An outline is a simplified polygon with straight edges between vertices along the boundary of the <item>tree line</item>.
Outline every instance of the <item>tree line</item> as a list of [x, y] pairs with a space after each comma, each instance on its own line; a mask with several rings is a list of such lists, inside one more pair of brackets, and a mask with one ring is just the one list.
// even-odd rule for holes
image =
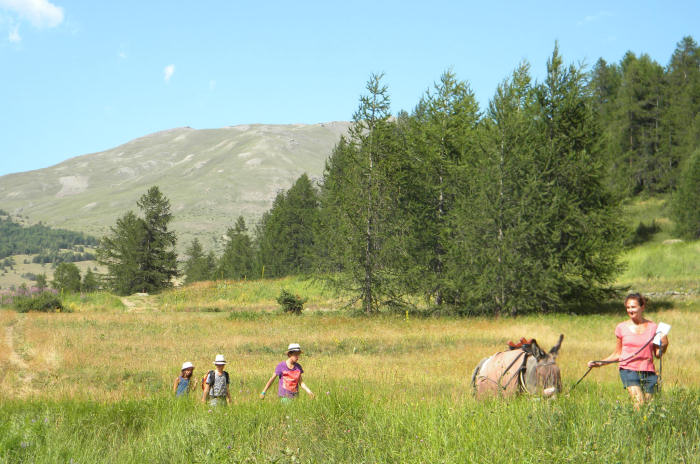
[[29, 226], [24, 226], [16, 222], [8, 215], [0, 214], [0, 230], [0, 259], [19, 254], [41, 254], [45, 256], [53, 256], [52, 261], [43, 262], [61, 262], [61, 250], [68, 250], [84, 246], [97, 246], [98, 239], [80, 232], [76, 232], [63, 229], [55, 229], [40, 223]]
[[[578, 66], [564, 64], [556, 46], [547, 64], [546, 78], [535, 83], [525, 62], [500, 84], [486, 109], [480, 109], [468, 84], [449, 70], [422, 97], [411, 112], [390, 113], [390, 96], [381, 74], [370, 76], [348, 134], [340, 139], [327, 160], [323, 177], [316, 183], [303, 174], [288, 191], [280, 192], [251, 233], [241, 216], [226, 233], [227, 241], [221, 257], [205, 250], [196, 238], [186, 250], [185, 281], [274, 277], [295, 274], [322, 275], [353, 296], [367, 314], [384, 307], [403, 307], [418, 304], [472, 314], [517, 314], [565, 310], [572, 305], [606, 297], [621, 266], [618, 257], [631, 230], [621, 219], [620, 200], [626, 195], [672, 191], [674, 210], [691, 217], [697, 232], [698, 138], [693, 132], [699, 111], [677, 95], [693, 95], [692, 102], [700, 102], [700, 87], [689, 87], [699, 68], [686, 67], [686, 80], [676, 80], [681, 64], [697, 60], [698, 47], [689, 37], [680, 42], [669, 66], [660, 73], [664, 98], [657, 101], [656, 121], [636, 117], [640, 108], [648, 110], [648, 92], [629, 89], [632, 84], [648, 90], [652, 84], [636, 77], [650, 60], [627, 54], [619, 66], [599, 62], [591, 73]], [[178, 271], [174, 254], [175, 236], [167, 230], [169, 204], [155, 186], [139, 202], [144, 219], [128, 212], [102, 241], [97, 257], [109, 268], [111, 285], [117, 292], [150, 291], [169, 286]], [[647, 138], [652, 127], [657, 131], [651, 142]]]

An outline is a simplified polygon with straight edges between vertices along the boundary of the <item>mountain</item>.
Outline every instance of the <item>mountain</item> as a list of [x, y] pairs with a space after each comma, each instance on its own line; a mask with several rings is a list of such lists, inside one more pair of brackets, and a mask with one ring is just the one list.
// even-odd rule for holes
[[239, 215], [244, 215], [249, 225], [259, 219], [263, 212], [269, 208], [277, 192], [290, 187], [296, 178], [305, 172], [312, 178], [319, 178], [333, 147], [350, 126], [346, 121], [309, 125], [245, 125], [214, 129], [197, 130], [187, 127], [159, 132], [139, 138], [107, 151], [76, 157], [48, 168], [0, 177], [0, 208], [13, 215], [21, 215], [31, 222], [41, 221], [48, 225], [103, 236], [121, 215], [130, 210], [137, 210], [136, 201], [151, 185], [157, 185], [170, 201], [174, 218], [171, 227], [178, 233], [178, 249], [183, 250], [195, 236], [206, 246], [221, 247], [220, 238]]

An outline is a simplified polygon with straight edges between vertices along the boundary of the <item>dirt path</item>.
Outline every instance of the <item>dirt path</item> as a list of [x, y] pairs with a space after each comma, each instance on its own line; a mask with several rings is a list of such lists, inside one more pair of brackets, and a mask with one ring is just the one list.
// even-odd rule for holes
[[129, 296], [121, 297], [120, 299], [126, 308], [126, 312], [141, 312], [157, 310], [157, 305], [154, 297], [146, 293], [137, 293]]
[[[15, 324], [9, 325], [5, 328], [5, 340], [9, 353], [9, 363], [17, 369], [17, 375], [20, 382], [19, 396], [24, 397], [29, 396], [36, 393], [36, 390], [32, 387], [33, 375], [29, 365], [24, 360], [20, 354], [16, 351], [14, 342], [15, 336]], [[21, 320], [17, 318], [17, 326], [23, 323]]]

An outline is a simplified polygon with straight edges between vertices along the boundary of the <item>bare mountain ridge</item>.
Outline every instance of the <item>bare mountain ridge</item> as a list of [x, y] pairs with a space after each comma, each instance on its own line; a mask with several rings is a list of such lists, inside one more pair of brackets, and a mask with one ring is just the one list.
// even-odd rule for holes
[[170, 200], [174, 217], [172, 227], [178, 234], [181, 252], [196, 236], [207, 246], [220, 247], [220, 237], [239, 215], [243, 215], [249, 224], [257, 220], [271, 205], [277, 192], [290, 186], [304, 172], [315, 179], [322, 174], [325, 161], [342, 134], [347, 133], [348, 122], [331, 122], [311, 125], [244, 125], [215, 129], [176, 128], [147, 135], [106, 151], [75, 157], [48, 168], [0, 177], [0, 208], [12, 214], [25, 216], [32, 222], [42, 221], [49, 225], [103, 236], [127, 210], [137, 210], [136, 201], [151, 185], [157, 185]]

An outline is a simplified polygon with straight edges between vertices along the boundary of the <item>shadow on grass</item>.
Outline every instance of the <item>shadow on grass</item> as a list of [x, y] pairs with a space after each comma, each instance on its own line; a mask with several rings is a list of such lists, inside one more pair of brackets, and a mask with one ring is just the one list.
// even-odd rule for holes
[[[570, 307], [566, 312], [576, 315], [595, 315], [618, 314], [625, 314], [625, 309], [621, 300], [618, 299], [613, 301], [609, 301], [588, 305], [579, 305]], [[654, 311], [667, 310], [674, 307], [673, 301], [666, 299], [660, 300], [652, 300], [647, 303], [646, 311]]]

